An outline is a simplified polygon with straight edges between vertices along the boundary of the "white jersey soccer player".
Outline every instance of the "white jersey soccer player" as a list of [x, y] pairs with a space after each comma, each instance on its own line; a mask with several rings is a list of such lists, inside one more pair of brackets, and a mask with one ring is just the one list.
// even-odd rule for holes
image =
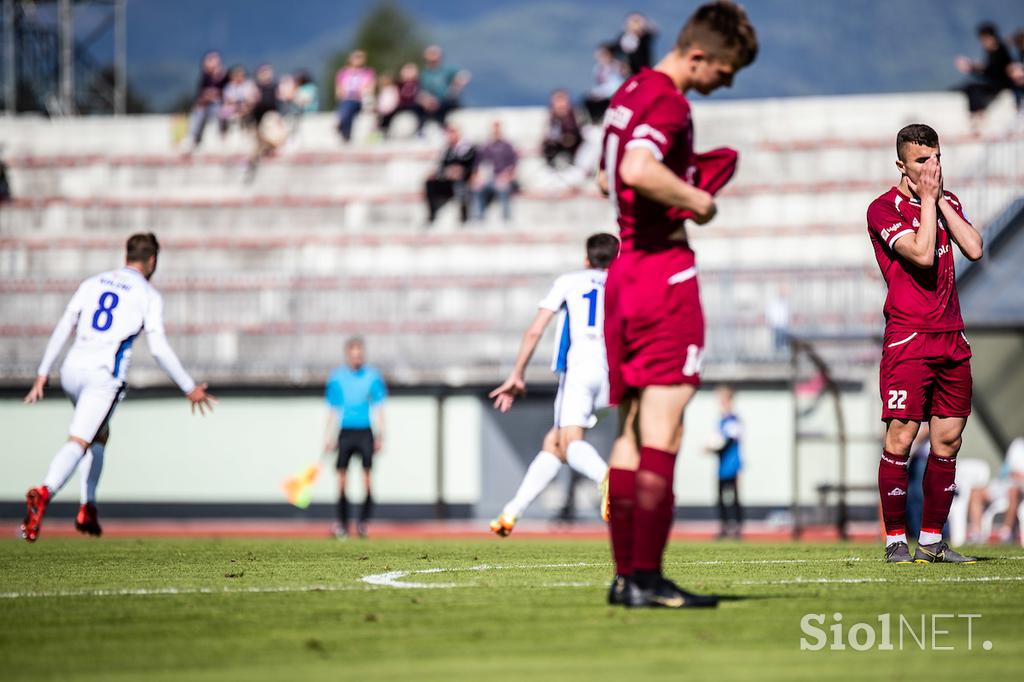
[[25, 539], [35, 542], [47, 504], [81, 465], [82, 470], [81, 505], [75, 524], [79, 532], [101, 535], [95, 504], [96, 488], [103, 465], [104, 449], [109, 436], [108, 423], [117, 405], [125, 394], [134, 341], [144, 330], [152, 356], [184, 393], [201, 414], [217, 400], [206, 393], [206, 385], [197, 385], [185, 370], [167, 341], [164, 330], [162, 297], [148, 281], [156, 267], [159, 245], [153, 234], [135, 234], [127, 241], [127, 266], [91, 277], [80, 284], [51, 335], [37, 373], [37, 378], [24, 402], [31, 404], [41, 399], [52, 367], [70, 335], [74, 332], [74, 342], [60, 369], [61, 384], [74, 406], [68, 440], [53, 459], [43, 485], [29, 490], [26, 501], [27, 514], [21, 530]]
[[593, 447], [583, 439], [584, 431], [597, 423], [596, 411], [607, 406], [609, 390], [607, 362], [604, 339], [604, 289], [607, 269], [618, 253], [619, 241], [610, 234], [598, 233], [587, 239], [586, 269], [560, 276], [540, 303], [538, 312], [523, 338], [513, 371], [505, 382], [490, 394], [497, 409], [507, 413], [517, 396], [525, 394], [525, 369], [547, 325], [555, 315], [561, 312], [552, 367], [559, 377], [559, 387], [555, 402], [553, 426], [545, 436], [542, 449], [531, 463], [517, 492], [490, 525], [491, 530], [501, 536], [510, 535], [519, 516], [557, 475], [564, 463], [603, 487], [608, 466]]
[[561, 275], [540, 303], [539, 308], [560, 314], [556, 334], [556, 341], [551, 368], [559, 377], [559, 385], [554, 407], [554, 428], [573, 427], [591, 428], [598, 422], [594, 411], [607, 407], [609, 391], [607, 361], [604, 339], [604, 290], [607, 271], [596, 267]]

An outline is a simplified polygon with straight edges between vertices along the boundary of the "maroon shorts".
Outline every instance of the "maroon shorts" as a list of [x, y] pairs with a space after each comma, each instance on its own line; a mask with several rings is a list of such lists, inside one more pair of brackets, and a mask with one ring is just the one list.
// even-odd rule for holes
[[971, 411], [972, 380], [970, 364], [971, 350], [963, 331], [935, 332], [886, 331], [884, 336], [882, 359], [880, 366], [880, 392], [882, 400], [882, 419], [900, 419], [924, 422], [932, 417], [967, 417]]
[[608, 357], [611, 405], [621, 403], [629, 390], [655, 385], [699, 384], [705, 331], [693, 250], [680, 248], [654, 252], [634, 251], [623, 254], [612, 263], [607, 277], [605, 291], [605, 339]]

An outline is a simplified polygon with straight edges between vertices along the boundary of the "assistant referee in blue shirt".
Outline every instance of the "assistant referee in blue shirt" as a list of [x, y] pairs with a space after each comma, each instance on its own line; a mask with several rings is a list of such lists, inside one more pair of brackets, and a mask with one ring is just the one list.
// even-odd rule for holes
[[366, 495], [357, 526], [358, 535], [365, 538], [372, 509], [371, 474], [373, 456], [381, 447], [383, 439], [383, 403], [387, 396], [387, 389], [379, 371], [374, 367], [365, 364], [365, 343], [360, 337], [352, 337], [345, 342], [345, 363], [332, 371], [327, 381], [325, 398], [329, 408], [325, 453], [337, 450], [337, 464], [339, 495], [337, 511], [338, 521], [334, 534], [341, 539], [349, 537], [349, 514], [346, 490], [348, 465], [352, 457], [358, 453], [361, 459], [364, 476]]

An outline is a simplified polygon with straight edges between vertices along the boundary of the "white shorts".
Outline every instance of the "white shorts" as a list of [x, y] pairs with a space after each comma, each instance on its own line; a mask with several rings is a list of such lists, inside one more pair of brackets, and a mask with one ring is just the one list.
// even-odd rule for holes
[[561, 375], [554, 406], [554, 424], [556, 428], [576, 426], [588, 429], [596, 425], [598, 418], [596, 412], [609, 407], [609, 385], [607, 372], [588, 373], [568, 371]]
[[118, 403], [123, 399], [126, 389], [126, 384], [103, 369], [84, 369], [72, 367], [61, 367], [61, 385], [75, 407], [68, 434], [90, 444], [109, 421]]

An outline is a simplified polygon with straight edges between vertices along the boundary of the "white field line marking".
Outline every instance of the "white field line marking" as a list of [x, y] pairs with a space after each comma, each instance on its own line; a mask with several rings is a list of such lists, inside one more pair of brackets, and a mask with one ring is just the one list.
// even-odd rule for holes
[[[449, 568], [439, 567], [424, 569], [390, 571], [385, 573], [363, 576], [360, 580], [371, 585], [395, 588], [438, 589], [474, 586], [470, 583], [410, 582], [402, 580], [408, 576], [467, 571], [588, 567], [596, 566], [604, 564], [575, 563], [571, 564], [519, 565], [482, 565], [467, 567], [455, 567]], [[793, 564], [848, 562], [858, 562], [862, 560], [858, 557], [847, 557], [843, 558], [819, 559], [729, 560], [714, 560], [677, 562], [673, 565], [691, 566], [695, 565], [706, 566]], [[543, 586], [558, 587], [568, 583], [551, 583]], [[591, 586], [591, 583], [579, 583], [580, 586]]]
[[859, 557], [846, 557], [844, 558], [816, 559], [777, 559], [755, 560], [715, 560], [676, 562], [672, 565], [759, 565], [782, 564], [826, 563], [841, 562], [858, 562], [863, 560]]
[[[491, 565], [485, 564], [476, 566], [447, 568], [439, 567], [424, 569], [390, 571], [385, 573], [364, 576], [360, 580], [371, 585], [403, 589], [446, 589], [475, 586], [475, 583], [429, 582], [412, 582], [403, 580], [409, 576], [468, 571], [591, 567], [599, 564], [577, 563], [573, 564], [511, 565]], [[679, 565], [724, 566], [729, 565], [826, 563], [860, 561], [860, 557], [846, 557], [829, 559], [788, 559], [766, 560], [718, 560], [679, 562]], [[541, 587], [578, 586], [592, 586], [592, 583], [552, 583], [537, 585]]]
[[591, 567], [599, 564], [581, 563], [568, 563], [570, 564], [510, 565], [494, 565], [484, 564], [467, 567], [440, 567], [424, 569], [391, 571], [384, 573], [365, 576], [359, 579], [369, 585], [406, 589], [449, 589], [459, 587], [474, 587], [476, 583], [438, 583], [406, 582], [401, 580], [407, 576], [470, 571], [541, 569]]
[[346, 584], [321, 584], [315, 585], [281, 586], [236, 588], [230, 587], [217, 588], [205, 587], [124, 588], [120, 589], [94, 589], [46, 591], [0, 592], [0, 599], [83, 597], [156, 596], [154, 595], [233, 594], [295, 593], [352, 591], [357, 590], [361, 591], [373, 589], [365, 586]]
[[955, 576], [942, 578], [917, 578], [913, 579], [880, 577], [876, 578], [799, 578], [763, 581], [740, 581], [733, 584], [740, 585], [808, 585], [831, 584], [893, 583], [959, 583], [988, 582], [1003, 582], [1024, 581], [1024, 576]]

